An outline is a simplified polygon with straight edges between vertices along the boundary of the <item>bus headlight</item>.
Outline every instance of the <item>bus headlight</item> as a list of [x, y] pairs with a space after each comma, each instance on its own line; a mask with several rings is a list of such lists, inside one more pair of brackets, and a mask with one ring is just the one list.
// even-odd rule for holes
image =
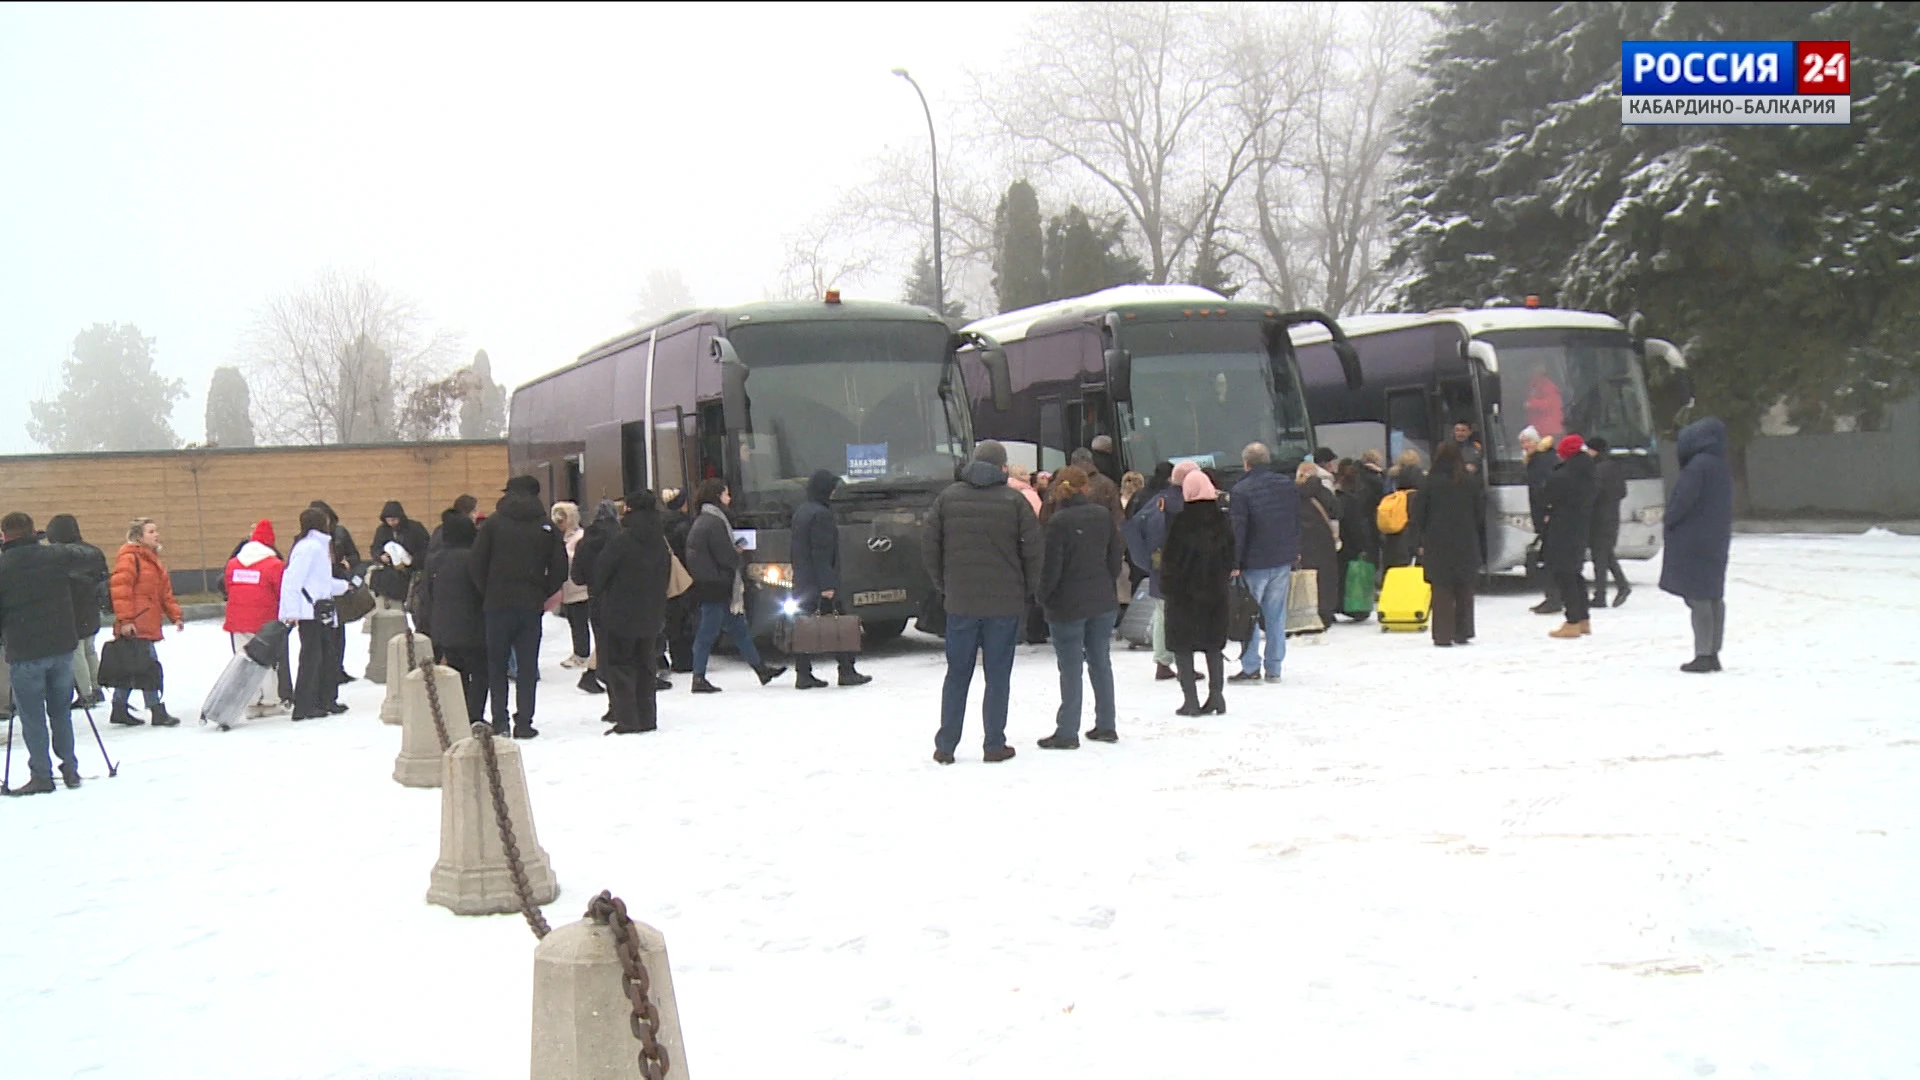
[[797, 615], [800, 611], [801, 606], [797, 600], [791, 598], [787, 598], [780, 604], [780, 610], [783, 615], [790, 616]]
[[1664, 506], [1650, 506], [1638, 510], [1635, 515], [1636, 519], [1643, 525], [1656, 525], [1663, 522], [1664, 514]]
[[1505, 514], [1500, 516], [1500, 524], [1506, 527], [1529, 533], [1533, 532], [1533, 522], [1531, 516], [1527, 514]]
[[769, 563], [749, 563], [746, 568], [747, 580], [759, 586], [786, 589], [793, 588], [793, 568], [791, 564]]

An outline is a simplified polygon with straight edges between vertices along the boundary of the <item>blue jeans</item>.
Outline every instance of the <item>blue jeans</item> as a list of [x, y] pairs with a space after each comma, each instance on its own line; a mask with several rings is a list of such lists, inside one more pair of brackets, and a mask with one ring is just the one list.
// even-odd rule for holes
[[940, 728], [936, 738], [936, 749], [950, 755], [955, 751], [962, 734], [966, 705], [977, 657], [984, 654], [986, 688], [983, 704], [986, 749], [990, 751], [1004, 747], [1010, 688], [1010, 676], [1017, 642], [1024, 620], [1024, 616], [981, 617], [948, 614], [946, 642], [947, 671], [943, 689]]
[[693, 674], [704, 679], [713, 647], [724, 632], [730, 636], [743, 659], [756, 670], [762, 667], [762, 659], [752, 639], [746, 617], [732, 612], [729, 603], [703, 603], [699, 610], [698, 623], [693, 643]]
[[53, 773], [48, 743], [67, 769], [77, 772], [70, 708], [74, 690], [71, 652], [50, 657], [10, 663], [10, 677], [16, 712], [22, 724], [29, 755], [31, 777], [51, 779]]
[[[508, 690], [510, 677], [515, 686], [515, 711], [511, 719], [521, 724], [531, 724], [535, 712], [538, 676], [538, 654], [542, 637], [541, 611], [503, 609], [484, 612], [484, 627], [493, 722], [497, 726], [509, 723]], [[514, 672], [508, 674], [511, 660]]]
[[1264, 673], [1270, 678], [1279, 678], [1286, 651], [1285, 629], [1291, 570], [1290, 566], [1243, 571], [1242, 577], [1259, 607], [1268, 633], [1256, 627], [1242, 657], [1242, 672], [1249, 674], [1259, 673], [1262, 668], [1262, 640], [1264, 635]]
[[1110, 659], [1110, 650], [1118, 612], [1112, 611], [1079, 620], [1049, 623], [1059, 673], [1061, 702], [1057, 715], [1056, 737], [1078, 742], [1082, 704], [1082, 670], [1084, 666], [1092, 684], [1095, 702], [1094, 731], [1111, 732], [1115, 729], [1114, 685]]

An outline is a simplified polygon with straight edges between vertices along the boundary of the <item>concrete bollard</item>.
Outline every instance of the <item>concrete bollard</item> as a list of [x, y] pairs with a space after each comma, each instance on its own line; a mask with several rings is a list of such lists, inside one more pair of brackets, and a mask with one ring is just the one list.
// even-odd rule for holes
[[432, 715], [426, 680], [431, 672], [437, 686], [443, 721], [451, 739], [469, 730], [467, 711], [461, 679], [457, 670], [441, 665], [425, 665], [408, 674], [401, 681], [402, 743], [394, 765], [394, 779], [405, 787], [439, 787], [443, 779], [442, 752]]
[[[400, 680], [389, 680], [386, 684], [386, 692], [380, 712], [381, 722], [392, 725], [398, 725], [402, 722]], [[404, 671], [408, 668], [406, 654], [406, 635], [402, 632], [388, 640], [385, 647], [385, 666], [393, 670]], [[433, 645], [426, 635], [415, 633], [414, 638], [414, 667], [431, 663], [433, 655]], [[464, 706], [460, 715], [464, 716]]]
[[[470, 736], [457, 740], [443, 757], [441, 851], [432, 873], [427, 900], [463, 915], [511, 913], [521, 910], [498, 827], [482, 749], [478, 740]], [[516, 842], [535, 904], [547, 904], [557, 898], [559, 889], [547, 854], [539, 844], [533, 823], [519, 747], [507, 738], [494, 738], [493, 743], [498, 762], [503, 793]]]
[[[536, 946], [534, 964], [531, 1080], [609, 1080], [642, 1077], [638, 1063], [640, 1044], [631, 1029], [631, 1005], [622, 990], [622, 968], [610, 927], [588, 919], [556, 928]], [[657, 1041], [668, 1056], [667, 1080], [687, 1080], [688, 1074], [671, 974], [663, 936], [651, 926], [633, 921], [632, 928], [638, 936], [641, 960], [650, 980], [650, 998], [661, 1016]]]
[[[404, 611], [396, 607], [390, 608], [383, 607], [370, 613], [365, 620], [371, 637], [366, 675], [369, 680], [378, 684], [387, 684], [390, 658], [389, 643], [395, 636], [404, 637], [408, 617]], [[403, 664], [397, 670], [404, 672], [404, 653], [401, 653]]]

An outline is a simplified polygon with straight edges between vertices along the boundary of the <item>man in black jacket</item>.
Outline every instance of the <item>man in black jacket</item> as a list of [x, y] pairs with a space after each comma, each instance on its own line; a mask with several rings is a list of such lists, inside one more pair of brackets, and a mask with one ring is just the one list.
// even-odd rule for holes
[[517, 739], [531, 739], [539, 734], [532, 724], [535, 710], [542, 614], [549, 599], [559, 590], [568, 570], [565, 544], [549, 520], [539, 496], [540, 484], [533, 476], [516, 476], [509, 481], [495, 511], [481, 526], [469, 560], [469, 573], [483, 597], [493, 729], [499, 736], [509, 734], [507, 657], [514, 656], [518, 683], [510, 735]]
[[79, 563], [72, 580], [74, 620], [78, 642], [73, 657], [73, 671], [76, 690], [74, 704], [82, 707], [103, 704], [104, 698], [97, 681], [99, 661], [94, 639], [101, 626], [100, 593], [110, 574], [103, 552], [82, 539], [77, 520], [72, 514], [57, 514], [49, 520], [46, 530], [48, 544], [69, 546]]
[[[810, 477], [807, 487], [808, 500], [793, 513], [791, 535], [794, 588], [793, 597], [799, 612], [827, 615], [845, 612], [841, 591], [838, 525], [829, 500], [841, 481], [831, 472], [821, 468]], [[871, 682], [871, 677], [857, 671], [853, 654], [837, 655], [839, 686], [858, 686]], [[804, 690], [824, 687], [829, 684], [813, 675], [810, 655], [795, 656], [796, 688]]]
[[[372, 543], [372, 559], [378, 571], [370, 575], [373, 589], [381, 598], [397, 603], [404, 602], [415, 580], [425, 569], [430, 537], [424, 525], [408, 517], [402, 505], [396, 500], [386, 502], [381, 511], [381, 523], [374, 531]], [[397, 556], [389, 545], [397, 545], [403, 555]]]
[[1593, 458], [1585, 452], [1584, 440], [1576, 433], [1563, 438], [1555, 449], [1559, 461], [1546, 485], [1546, 531], [1541, 557], [1556, 581], [1565, 606], [1566, 623], [1549, 634], [1556, 638], [1576, 638], [1590, 633], [1589, 599], [1582, 573], [1590, 537], [1595, 491]]
[[1546, 536], [1547, 502], [1545, 487], [1554, 472], [1556, 457], [1551, 441], [1543, 448], [1542, 438], [1534, 427], [1528, 426], [1519, 434], [1529, 498], [1529, 511], [1536, 539], [1526, 555], [1526, 572], [1544, 592], [1543, 601], [1529, 609], [1537, 614], [1555, 614], [1563, 611], [1564, 607], [1558, 584], [1545, 566], [1542, 551]]
[[1006, 484], [1007, 451], [995, 440], [978, 443], [973, 461], [962, 470], [961, 479], [937, 496], [924, 529], [923, 554], [935, 589], [943, 595], [947, 616], [947, 672], [943, 690], [941, 722], [933, 759], [950, 765], [962, 732], [965, 708], [976, 658], [985, 653], [986, 689], [983, 705], [986, 762], [1012, 759], [1015, 750], [1004, 742], [1011, 671], [1020, 624], [1030, 602], [1037, 597], [1044, 564], [1044, 543], [1040, 525], [1024, 495]]
[[61, 778], [69, 789], [81, 786], [70, 716], [73, 693], [73, 654], [78, 640], [74, 628], [74, 574], [84, 571], [84, 555], [71, 546], [41, 544], [30, 516], [15, 511], [0, 519], [0, 623], [16, 711], [22, 724], [29, 755], [30, 782], [7, 793], [26, 796], [54, 791], [52, 754], [61, 758]]
[[1609, 443], [1602, 437], [1597, 436], [1587, 442], [1588, 451], [1595, 457], [1594, 479], [1596, 491], [1591, 530], [1590, 555], [1594, 573], [1593, 607], [1608, 607], [1607, 584], [1609, 573], [1618, 587], [1613, 604], [1615, 608], [1625, 603], [1631, 591], [1631, 586], [1615, 553], [1620, 529], [1620, 507], [1628, 493], [1622, 466], [1611, 458]]

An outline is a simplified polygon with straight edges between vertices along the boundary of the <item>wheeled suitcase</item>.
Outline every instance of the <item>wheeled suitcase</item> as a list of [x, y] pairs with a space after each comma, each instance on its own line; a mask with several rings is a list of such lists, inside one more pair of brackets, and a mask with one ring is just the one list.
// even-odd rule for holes
[[1162, 603], [1161, 599], [1150, 596], [1147, 584], [1143, 581], [1135, 594], [1118, 628], [1119, 637], [1132, 649], [1150, 647], [1152, 639], [1152, 622]]
[[1379, 618], [1383, 631], [1421, 632], [1427, 628], [1431, 605], [1431, 587], [1425, 579], [1424, 570], [1416, 565], [1391, 567], [1386, 572], [1378, 604]]
[[272, 676], [278, 652], [287, 634], [286, 624], [275, 621], [263, 624], [261, 630], [234, 656], [208, 693], [200, 714], [201, 723], [213, 723], [222, 731], [229, 730], [243, 715], [248, 705], [256, 701], [265, 680]]

